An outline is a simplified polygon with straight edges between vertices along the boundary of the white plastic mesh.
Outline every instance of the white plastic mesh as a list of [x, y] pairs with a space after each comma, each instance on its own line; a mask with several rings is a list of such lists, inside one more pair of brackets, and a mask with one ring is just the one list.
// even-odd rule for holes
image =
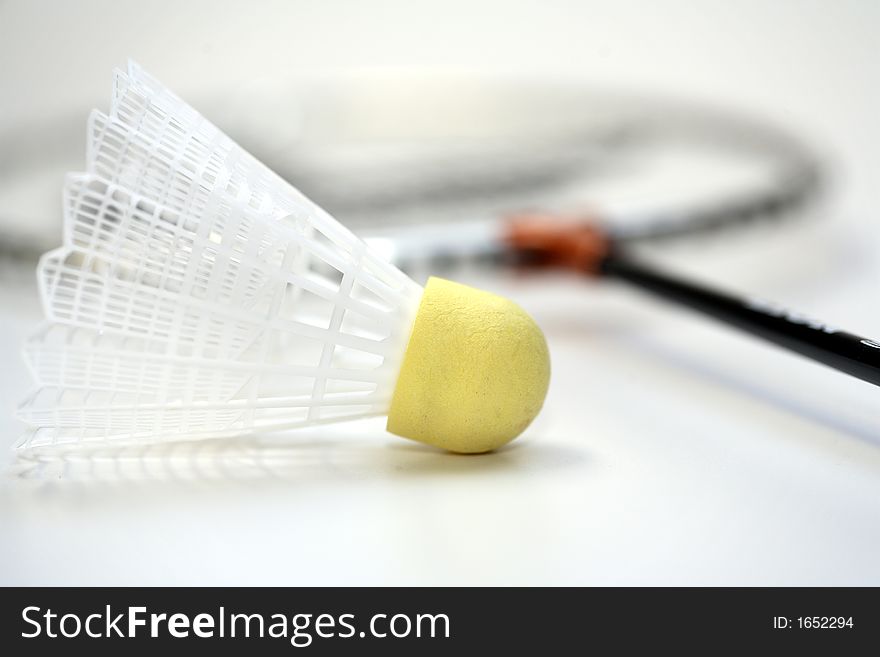
[[235, 435], [261, 430], [274, 430], [386, 412], [422, 289], [394, 267], [369, 251], [365, 244], [133, 63], [127, 73], [116, 71], [110, 116], [94, 111], [89, 120], [87, 173], [68, 175], [64, 190], [64, 246], [42, 256], [37, 275], [47, 321], [26, 343], [23, 350], [37, 382], [34, 390], [20, 406], [19, 415], [31, 428], [21, 443], [24, 447], [113, 439], [142, 441]]

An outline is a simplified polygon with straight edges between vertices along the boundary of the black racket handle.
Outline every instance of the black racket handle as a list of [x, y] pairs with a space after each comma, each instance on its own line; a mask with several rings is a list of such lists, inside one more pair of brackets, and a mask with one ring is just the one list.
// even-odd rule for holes
[[693, 309], [753, 335], [873, 384], [880, 385], [880, 342], [856, 335], [766, 302], [731, 295], [671, 276], [631, 260], [622, 255], [613, 254], [604, 258], [600, 270], [605, 276], [624, 281], [656, 295]]

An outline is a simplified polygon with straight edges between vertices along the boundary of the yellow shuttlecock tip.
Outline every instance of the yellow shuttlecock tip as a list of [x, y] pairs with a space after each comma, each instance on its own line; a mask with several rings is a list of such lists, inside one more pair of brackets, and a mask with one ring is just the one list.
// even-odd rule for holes
[[540, 411], [548, 389], [550, 370], [549, 354], [543, 333], [528, 314], [510, 300], [487, 292], [438, 278], [431, 278], [427, 283], [416, 317], [390, 407], [387, 429], [391, 433], [458, 453], [482, 453], [498, 448], [521, 434]]

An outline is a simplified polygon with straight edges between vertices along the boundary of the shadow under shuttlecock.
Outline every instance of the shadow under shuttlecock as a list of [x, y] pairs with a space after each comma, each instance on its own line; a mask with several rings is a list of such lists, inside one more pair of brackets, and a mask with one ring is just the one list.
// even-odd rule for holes
[[402, 442], [387, 446], [369, 442], [359, 443], [350, 436], [335, 437], [323, 435], [319, 438], [309, 436], [247, 437], [141, 445], [31, 449], [18, 454], [8, 470], [14, 479], [42, 482], [69, 482], [105, 484], [132, 484], [160, 481], [199, 485], [214, 482], [307, 481], [321, 479], [381, 476], [390, 478], [412, 476], [487, 474], [519, 470], [526, 467], [530, 470], [561, 467], [581, 462], [588, 457], [586, 453], [551, 443], [515, 443], [492, 453], [480, 455], [455, 455], [415, 443]]

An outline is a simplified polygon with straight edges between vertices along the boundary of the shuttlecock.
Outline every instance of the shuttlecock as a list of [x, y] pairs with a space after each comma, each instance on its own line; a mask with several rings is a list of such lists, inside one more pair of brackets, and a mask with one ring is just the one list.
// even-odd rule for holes
[[20, 407], [19, 416], [29, 427], [22, 448], [104, 441], [146, 441], [224, 437], [388, 413], [390, 432], [460, 452], [489, 451], [518, 435], [539, 412], [548, 386], [549, 364], [544, 336], [525, 313], [506, 299], [434, 278], [424, 289], [373, 252], [364, 243], [132, 62], [126, 73], [116, 70], [111, 114], [90, 114], [86, 173], [69, 175], [63, 188], [64, 246], [42, 256], [37, 274], [47, 322], [25, 343], [24, 353], [37, 384]]

